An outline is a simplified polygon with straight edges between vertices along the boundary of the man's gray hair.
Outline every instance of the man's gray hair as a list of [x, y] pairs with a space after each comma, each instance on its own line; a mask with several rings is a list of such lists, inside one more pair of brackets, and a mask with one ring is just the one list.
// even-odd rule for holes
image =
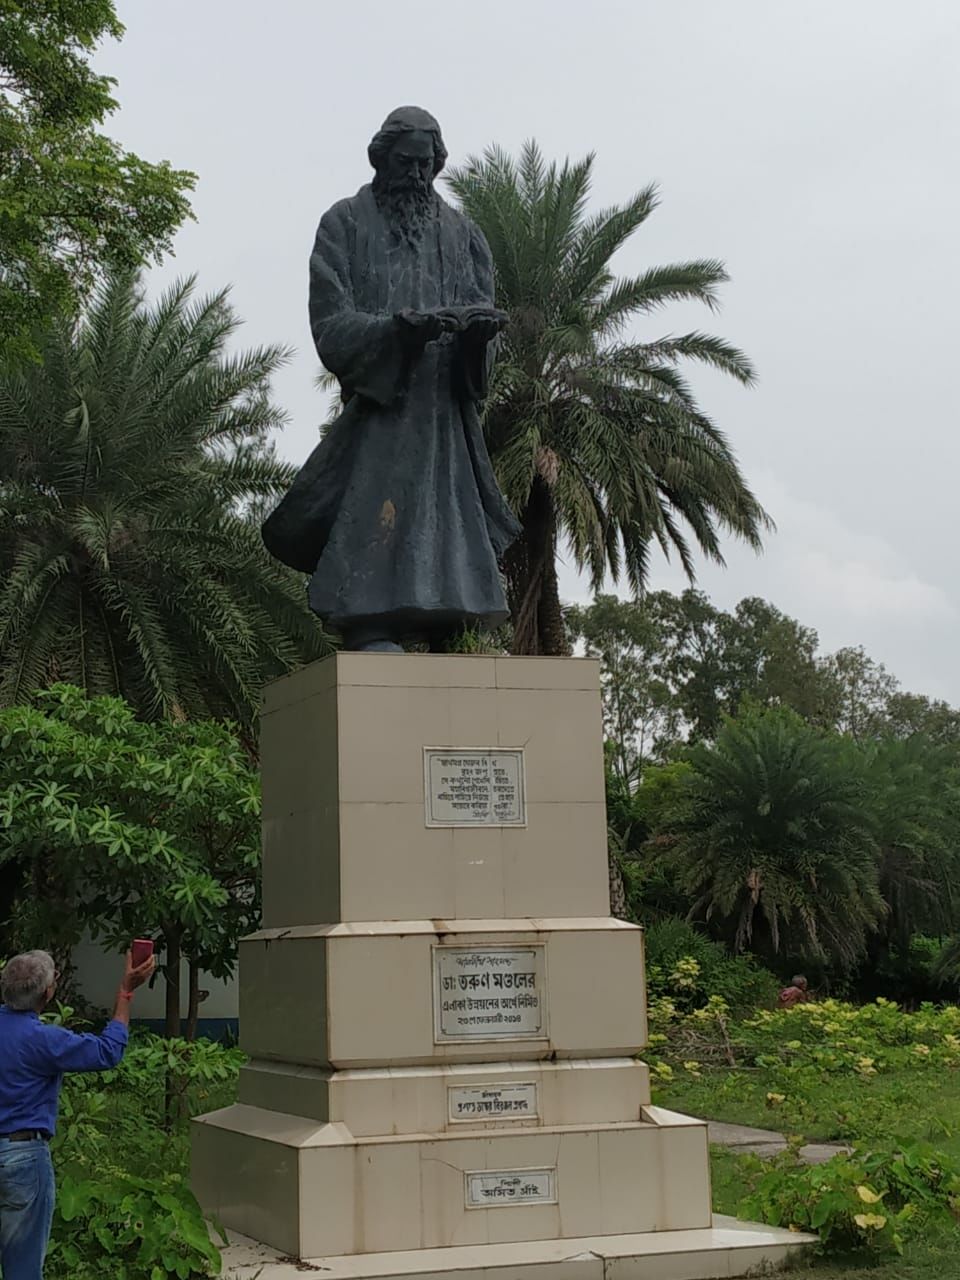
[[27, 1011], [36, 1009], [47, 989], [54, 984], [56, 972], [53, 958], [45, 951], [36, 950], [15, 956], [7, 962], [0, 976], [0, 989], [4, 1006], [15, 1011]]

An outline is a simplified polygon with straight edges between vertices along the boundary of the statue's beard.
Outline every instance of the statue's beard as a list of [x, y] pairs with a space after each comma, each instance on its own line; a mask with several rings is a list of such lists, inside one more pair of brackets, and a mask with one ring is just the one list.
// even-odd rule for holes
[[397, 239], [416, 246], [421, 240], [427, 225], [436, 212], [436, 199], [432, 183], [410, 178], [389, 180], [386, 176], [377, 174], [373, 182], [373, 189], [378, 206], [385, 215]]

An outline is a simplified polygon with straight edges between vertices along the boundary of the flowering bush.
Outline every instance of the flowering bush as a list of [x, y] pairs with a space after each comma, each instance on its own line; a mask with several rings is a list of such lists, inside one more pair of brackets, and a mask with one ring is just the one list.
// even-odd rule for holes
[[[831, 1251], [864, 1250], [879, 1254], [900, 1250], [903, 1241], [960, 1216], [960, 1009], [927, 1005], [909, 1014], [884, 998], [860, 1007], [832, 999], [777, 1011], [762, 1010], [737, 1021], [723, 999], [715, 994], [700, 1008], [684, 1012], [675, 998], [662, 995], [650, 1002], [649, 1064], [658, 1102], [710, 1118], [770, 1127], [793, 1136], [787, 1154], [773, 1162], [747, 1157], [736, 1158], [737, 1211], [774, 1224], [819, 1231], [822, 1247]], [[855, 1148], [821, 1166], [805, 1167], [796, 1152], [813, 1137], [840, 1140]]]
[[741, 1164], [748, 1169], [753, 1188], [739, 1207], [744, 1216], [756, 1217], [772, 1225], [819, 1232], [821, 1250], [843, 1253], [863, 1249], [879, 1254], [902, 1251], [904, 1237], [939, 1221], [950, 1225], [960, 1209], [960, 1168], [927, 1146], [864, 1150], [838, 1155], [823, 1165], [805, 1166], [799, 1163], [795, 1143], [782, 1158], [767, 1163], [755, 1157], [742, 1157]]

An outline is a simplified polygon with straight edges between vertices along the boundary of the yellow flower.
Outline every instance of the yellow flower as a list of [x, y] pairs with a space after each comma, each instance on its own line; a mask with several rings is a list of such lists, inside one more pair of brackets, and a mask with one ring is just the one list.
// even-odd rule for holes
[[882, 1198], [882, 1194], [878, 1194], [868, 1187], [864, 1185], [859, 1185], [856, 1190], [861, 1201], [867, 1204], [877, 1204]]
[[780, 1093], [772, 1092], [768, 1092], [766, 1095], [766, 1099], [769, 1106], [776, 1106], [786, 1102], [786, 1096]]
[[855, 1215], [854, 1220], [857, 1225], [863, 1229], [882, 1229], [886, 1224], [887, 1220], [885, 1216], [867, 1213]]

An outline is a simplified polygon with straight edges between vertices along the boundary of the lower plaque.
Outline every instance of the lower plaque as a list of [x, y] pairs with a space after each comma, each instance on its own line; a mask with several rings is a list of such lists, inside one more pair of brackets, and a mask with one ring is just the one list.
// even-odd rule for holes
[[465, 1173], [465, 1208], [504, 1207], [539, 1203], [552, 1204], [557, 1202], [557, 1189], [556, 1170], [551, 1168], [469, 1172]]
[[487, 1085], [448, 1086], [449, 1121], [453, 1122], [512, 1121], [538, 1118], [537, 1087], [533, 1082]]

